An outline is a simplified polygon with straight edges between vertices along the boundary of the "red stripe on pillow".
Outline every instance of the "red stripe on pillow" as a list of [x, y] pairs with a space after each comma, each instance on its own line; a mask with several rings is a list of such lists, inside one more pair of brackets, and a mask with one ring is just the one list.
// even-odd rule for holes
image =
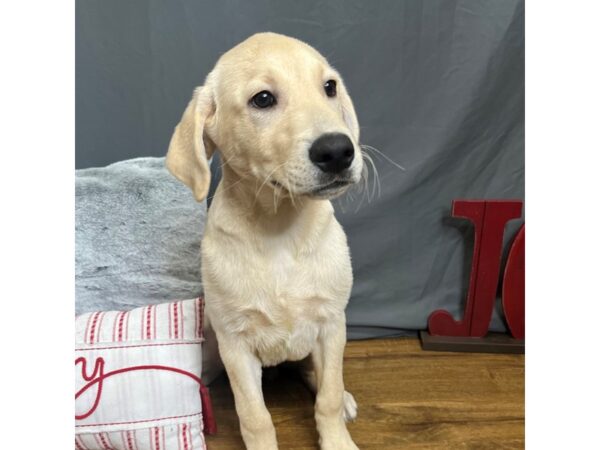
[[184, 450], [189, 450], [188, 442], [187, 425], [187, 424], [183, 423], [181, 429], [183, 441], [184, 446], [183, 447]]
[[76, 435], [75, 438], [75, 445], [77, 450], [89, 450], [87, 446], [82, 441], [80, 436]]
[[129, 323], [131, 314], [130, 311], [127, 311], [126, 314], [126, 318], [124, 330], [125, 334], [124, 340], [129, 340]]
[[156, 427], [154, 429], [154, 436], [155, 450], [161, 450], [160, 439], [160, 428]]
[[149, 306], [146, 309], [146, 333], [145, 338], [148, 339], [152, 339], [152, 331], [151, 324], [152, 312], [152, 308], [153, 307]]
[[198, 297], [197, 301], [198, 305], [198, 329], [196, 333], [196, 337], [203, 338], [204, 336], [204, 297]]
[[95, 312], [90, 315], [90, 316], [87, 323], [84, 338], [85, 342], [88, 343], [90, 342], [90, 335], [92, 327], [92, 325], [95, 321], [99, 312]]
[[122, 324], [122, 320], [124, 315], [124, 311], [119, 311], [115, 317], [115, 318], [113, 326], [113, 333], [112, 338], [113, 342], [118, 341], [118, 337], [119, 325]]
[[101, 312], [95, 312], [90, 327], [88, 342], [88, 343], [93, 344], [95, 340], [96, 336], [96, 331], [98, 324], [98, 322], [99, 318], [104, 314]]
[[185, 337], [184, 332], [184, 312], [183, 301], [181, 301], [179, 302], [180, 322], [180, 332], [181, 338], [184, 338]]
[[152, 306], [153, 322], [153, 338], [156, 339], [157, 339], [156, 325], [156, 305], [154, 305]]
[[129, 312], [125, 312], [121, 314], [119, 321], [117, 335], [117, 341], [123, 341], [123, 335], [124, 335], [123, 331], [124, 320], [125, 316], [129, 316]]
[[104, 319], [106, 315], [106, 313], [104, 312], [102, 312], [98, 321], [97, 329], [96, 334], [96, 342], [97, 342], [101, 341], [101, 337], [102, 325]]
[[131, 430], [126, 432], [127, 434], [128, 444], [130, 448], [128, 446], [128, 450], [137, 450], [136, 431], [137, 430]]
[[83, 337], [85, 343], [86, 342], [87, 344], [88, 340], [88, 335], [92, 317], [97, 313], [91, 313], [88, 317]]
[[179, 338], [178, 315], [178, 303], [173, 303], [173, 307], [172, 305], [173, 311], [173, 338]]

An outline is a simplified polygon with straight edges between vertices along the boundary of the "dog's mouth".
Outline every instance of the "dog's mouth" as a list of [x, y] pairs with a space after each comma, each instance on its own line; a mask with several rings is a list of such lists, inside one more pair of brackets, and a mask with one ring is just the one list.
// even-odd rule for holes
[[354, 183], [352, 179], [338, 179], [318, 187], [312, 190], [309, 194], [310, 196], [320, 198], [332, 199], [340, 195], [345, 192], [347, 187]]
[[342, 180], [335, 180], [323, 186], [317, 188], [312, 191], [314, 194], [327, 191], [336, 190], [343, 187], [347, 186], [353, 182], [350, 180], [344, 179]]
[[[337, 195], [335, 194], [341, 193], [345, 188], [354, 183], [353, 179], [337, 179], [312, 189], [307, 192], [303, 192], [302, 194], [316, 197], [332, 197]], [[270, 184], [274, 187], [284, 190], [288, 190], [287, 186], [281, 183], [274, 179], [270, 179]]]

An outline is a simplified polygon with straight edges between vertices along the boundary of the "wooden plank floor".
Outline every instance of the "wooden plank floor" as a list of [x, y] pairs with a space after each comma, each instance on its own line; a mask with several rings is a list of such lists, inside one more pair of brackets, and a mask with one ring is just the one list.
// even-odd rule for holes
[[[359, 406], [358, 420], [348, 426], [357, 445], [362, 449], [524, 449], [524, 355], [512, 355], [448, 353], [422, 351], [416, 337], [349, 342], [346, 349], [344, 373], [346, 389], [353, 393]], [[318, 449], [318, 440], [313, 415], [313, 397], [295, 372], [281, 370], [275, 378], [263, 377], [263, 386], [266, 403], [275, 424], [280, 449]], [[219, 430], [218, 435], [207, 438], [208, 450], [244, 449], [231, 391], [226, 376], [221, 376], [211, 386], [212, 399]]]

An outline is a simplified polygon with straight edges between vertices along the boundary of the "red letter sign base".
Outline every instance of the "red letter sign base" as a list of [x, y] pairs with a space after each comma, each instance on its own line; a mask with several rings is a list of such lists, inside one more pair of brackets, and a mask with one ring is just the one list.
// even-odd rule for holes
[[493, 333], [487, 334], [495, 303], [499, 277], [504, 229], [507, 222], [521, 217], [522, 202], [510, 200], [454, 200], [452, 207], [452, 216], [466, 218], [474, 224], [475, 238], [468, 295], [463, 317], [456, 321], [448, 311], [436, 310], [430, 316], [428, 322], [429, 332], [421, 331], [422, 345], [425, 350], [482, 352], [500, 353], [524, 353], [524, 226], [519, 230], [511, 248], [506, 266], [502, 292], [505, 317], [513, 337], [507, 334]]

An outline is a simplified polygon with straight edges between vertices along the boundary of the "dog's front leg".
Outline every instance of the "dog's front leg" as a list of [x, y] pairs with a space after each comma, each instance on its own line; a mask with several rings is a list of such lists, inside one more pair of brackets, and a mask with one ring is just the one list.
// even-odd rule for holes
[[315, 349], [311, 355], [317, 383], [317, 391], [315, 407], [315, 417], [320, 438], [320, 445], [322, 450], [358, 450], [347, 429], [343, 414], [344, 383], [343, 378], [343, 357], [346, 340], [345, 318], [343, 317], [334, 323], [330, 323], [320, 336]]
[[248, 450], [277, 450], [277, 444], [275, 430], [271, 417], [265, 405], [262, 390], [262, 368], [260, 360], [240, 343], [218, 335], [219, 351], [227, 372], [234, 395], [236, 410], [239, 418], [242, 437]]

